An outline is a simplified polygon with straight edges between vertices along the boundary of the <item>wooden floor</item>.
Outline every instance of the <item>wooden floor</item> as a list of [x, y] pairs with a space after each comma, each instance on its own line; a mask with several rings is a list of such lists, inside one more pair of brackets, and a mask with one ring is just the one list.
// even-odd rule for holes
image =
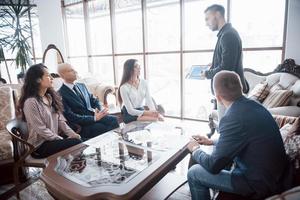
[[168, 198], [168, 200], [189, 200], [191, 199], [191, 195], [190, 193], [188, 184], [187, 183], [184, 185], [176, 191], [173, 195]]

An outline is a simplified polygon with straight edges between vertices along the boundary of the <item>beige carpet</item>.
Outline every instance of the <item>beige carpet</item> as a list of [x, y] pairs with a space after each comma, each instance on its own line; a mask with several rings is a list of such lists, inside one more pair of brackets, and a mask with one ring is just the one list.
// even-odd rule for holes
[[[20, 192], [20, 199], [23, 200], [54, 200], [49, 194], [46, 189], [44, 183], [40, 180], [37, 181], [26, 188]], [[12, 187], [12, 185], [6, 185], [0, 187], [0, 194], [4, 192]], [[12, 196], [14, 197], [9, 198], [9, 200], [17, 200], [16, 196]]]
[[[37, 181], [20, 192], [20, 199], [23, 200], [54, 200], [47, 191], [44, 184], [41, 180], [39, 180]], [[169, 200], [189, 200], [192, 198], [191, 197], [189, 189], [188, 184], [186, 184], [180, 188], [170, 197], [169, 196]], [[11, 187], [13, 185], [6, 185], [0, 187], [0, 194]], [[9, 200], [17, 200], [16, 196], [12, 196], [14, 197], [9, 198]]]

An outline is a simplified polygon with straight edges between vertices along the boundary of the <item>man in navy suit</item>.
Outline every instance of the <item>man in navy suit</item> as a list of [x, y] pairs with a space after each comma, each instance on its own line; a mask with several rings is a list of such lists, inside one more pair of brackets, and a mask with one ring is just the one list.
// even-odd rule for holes
[[58, 65], [58, 72], [61, 77], [64, 81], [64, 83], [59, 90], [59, 92], [62, 97], [63, 104], [64, 108], [64, 115], [68, 121], [72, 125], [77, 124], [81, 126], [81, 130], [80, 134], [82, 138], [89, 139], [111, 130], [115, 128], [119, 127], [119, 125], [116, 117], [108, 115], [108, 109], [102, 109], [99, 100], [91, 94], [83, 83], [75, 83], [77, 77], [77, 73], [70, 64], [65, 63]]
[[[248, 99], [242, 95], [242, 85], [239, 76], [235, 72], [227, 71], [222, 71], [216, 74], [213, 84], [217, 101], [226, 107], [226, 112], [219, 125], [219, 130], [220, 136], [217, 142], [202, 136], [194, 136], [187, 148], [192, 152], [192, 159], [197, 163], [190, 168], [188, 172], [188, 180], [193, 200], [206, 200], [210, 199], [209, 188], [250, 197], [255, 198], [263, 198], [283, 191], [287, 185], [287, 178], [291, 178], [285, 172], [289, 171], [289, 163], [285, 151], [282, 139], [277, 125], [270, 113], [260, 104], [252, 100]], [[216, 145], [211, 155], [207, 154], [199, 148], [202, 145]], [[233, 170], [230, 171], [224, 170], [227, 165], [233, 162], [234, 164]]]

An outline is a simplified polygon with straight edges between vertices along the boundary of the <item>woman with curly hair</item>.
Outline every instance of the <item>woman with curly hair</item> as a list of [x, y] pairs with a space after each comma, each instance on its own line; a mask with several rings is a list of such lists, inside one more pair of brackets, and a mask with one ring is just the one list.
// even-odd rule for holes
[[25, 77], [24, 84], [22, 88], [21, 95], [18, 106], [18, 110], [22, 115], [23, 119], [27, 122], [29, 133], [28, 142], [37, 148], [32, 154], [33, 157], [38, 158], [44, 158], [77, 144], [81, 143], [80, 136], [76, 133], [67, 125], [62, 113], [63, 108], [60, 96], [56, 93], [52, 87], [52, 78], [49, 73], [46, 66], [42, 64], [37, 64], [30, 67], [27, 71]]

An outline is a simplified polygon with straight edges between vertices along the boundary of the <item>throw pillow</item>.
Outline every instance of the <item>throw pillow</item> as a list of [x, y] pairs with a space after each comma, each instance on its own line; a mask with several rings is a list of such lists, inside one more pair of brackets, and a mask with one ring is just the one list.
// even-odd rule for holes
[[288, 135], [288, 133], [289, 133], [292, 126], [292, 124], [290, 123], [285, 124], [281, 129], [280, 127], [280, 131], [283, 141], [285, 141]]
[[270, 87], [270, 93], [275, 91], [276, 90], [282, 90], [286, 88], [283, 88], [280, 84], [276, 84]]
[[285, 148], [287, 154], [291, 159], [292, 160], [299, 158], [300, 152], [300, 122], [299, 118], [292, 124], [287, 124], [280, 129], [281, 135], [283, 139]]
[[250, 98], [254, 100], [256, 100], [262, 103], [264, 100], [268, 95], [270, 91], [270, 87], [269, 89], [267, 82], [264, 82], [257, 84], [251, 91], [248, 96]]
[[266, 108], [270, 108], [283, 106], [287, 105], [289, 101], [291, 96], [293, 95], [293, 91], [287, 90], [276, 90], [272, 92], [270, 92], [270, 93], [263, 102], [263, 104]]

